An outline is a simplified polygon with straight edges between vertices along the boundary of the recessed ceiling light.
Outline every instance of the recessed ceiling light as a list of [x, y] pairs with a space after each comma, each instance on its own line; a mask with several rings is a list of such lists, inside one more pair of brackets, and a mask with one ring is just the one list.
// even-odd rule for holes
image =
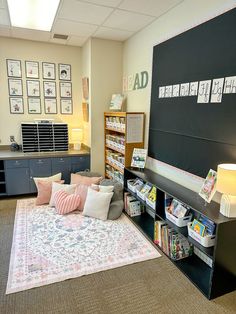
[[12, 26], [17, 27], [33, 29], [45, 31], [50, 31], [57, 11], [60, 0], [7, 0], [10, 16]]

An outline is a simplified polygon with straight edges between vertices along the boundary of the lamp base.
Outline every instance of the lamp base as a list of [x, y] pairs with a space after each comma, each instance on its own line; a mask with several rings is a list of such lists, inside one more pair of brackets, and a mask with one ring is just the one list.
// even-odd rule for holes
[[231, 218], [236, 217], [236, 196], [234, 196], [223, 194], [221, 200], [220, 209], [220, 213], [225, 216]]
[[81, 143], [74, 143], [74, 150], [80, 150], [81, 148]]

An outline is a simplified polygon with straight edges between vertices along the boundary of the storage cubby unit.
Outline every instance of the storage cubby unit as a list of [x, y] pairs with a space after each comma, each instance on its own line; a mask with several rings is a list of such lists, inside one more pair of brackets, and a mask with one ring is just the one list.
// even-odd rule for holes
[[[155, 221], [159, 220], [177, 232], [189, 242], [193, 248], [193, 255], [177, 260], [170, 259], [208, 299], [211, 299], [232, 291], [236, 289], [236, 252], [235, 248], [236, 238], [236, 218], [228, 218], [222, 215], [219, 210], [219, 204], [213, 201], [207, 205], [204, 200], [196, 193], [148, 169], [141, 171], [135, 170], [129, 167], [124, 169], [124, 192], [128, 192], [141, 202], [145, 206], [145, 210], [141, 215], [129, 218], [154, 242], [154, 227]], [[213, 246], [205, 247], [199, 239], [195, 239], [188, 234], [188, 228], [192, 222], [181, 222], [179, 227], [172, 221], [166, 217], [166, 196], [175, 199], [185, 206], [189, 208], [192, 220], [200, 215], [203, 215], [215, 223], [215, 237]], [[136, 192], [129, 189], [127, 180], [140, 178], [144, 182], [156, 187], [156, 202], [155, 210], [148, 205], [145, 200], [139, 197]]]
[[118, 181], [123, 184], [124, 167], [127, 167], [131, 165], [131, 161], [134, 148], [144, 148], [144, 112], [105, 112], [104, 115], [105, 155], [105, 176], [108, 178], [112, 178]]
[[0, 196], [2, 196], [6, 195], [6, 185], [5, 176], [4, 161], [2, 160], [0, 160]]

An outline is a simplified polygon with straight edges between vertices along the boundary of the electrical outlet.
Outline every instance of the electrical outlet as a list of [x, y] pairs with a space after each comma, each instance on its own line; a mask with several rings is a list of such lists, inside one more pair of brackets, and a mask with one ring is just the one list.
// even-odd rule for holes
[[14, 136], [10, 136], [10, 142], [14, 142], [15, 140]]

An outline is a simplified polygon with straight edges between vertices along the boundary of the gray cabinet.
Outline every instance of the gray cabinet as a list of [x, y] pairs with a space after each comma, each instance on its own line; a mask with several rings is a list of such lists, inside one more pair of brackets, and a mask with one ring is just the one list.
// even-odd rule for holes
[[7, 195], [16, 195], [25, 194], [29, 193], [30, 189], [29, 167], [28, 160], [8, 160], [6, 161], [5, 162], [5, 169], [6, 185]]
[[71, 162], [71, 158], [69, 157], [61, 157], [57, 158], [52, 158], [52, 173], [55, 174], [61, 172], [62, 174], [62, 179], [65, 180], [65, 183], [68, 184], [70, 183]]
[[41, 158], [37, 159], [31, 159], [29, 160], [30, 176], [30, 193], [38, 192], [37, 191], [37, 189], [33, 179], [35, 177], [47, 177], [52, 175], [51, 166], [51, 158]]
[[7, 195], [16, 195], [33, 193], [37, 192], [36, 186], [33, 179], [35, 177], [48, 177], [60, 172], [62, 173], [62, 179], [65, 180], [65, 183], [70, 183], [70, 176], [71, 172], [75, 172], [82, 171], [90, 169], [90, 155], [84, 155], [82, 156], [66, 156], [58, 157], [36, 158], [12, 160], [0, 160], [0, 196]]

